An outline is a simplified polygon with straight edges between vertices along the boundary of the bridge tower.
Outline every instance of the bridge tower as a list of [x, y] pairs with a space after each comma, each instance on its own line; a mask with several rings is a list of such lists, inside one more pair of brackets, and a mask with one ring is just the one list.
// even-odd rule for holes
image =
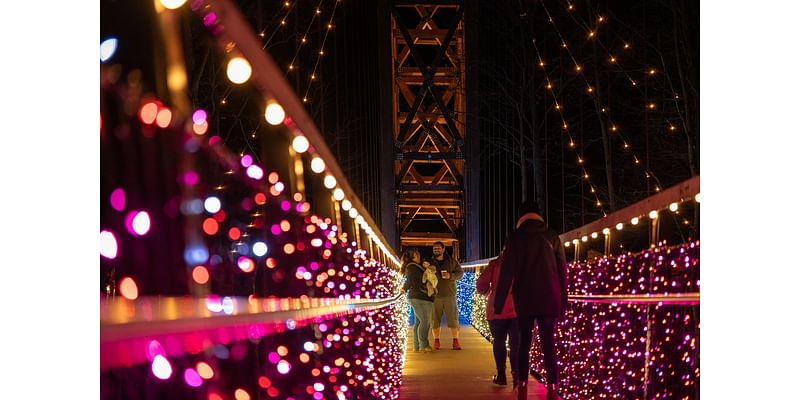
[[460, 258], [461, 246], [464, 239], [465, 193], [465, 160], [463, 149], [465, 143], [466, 121], [464, 15], [464, 1], [444, 0], [412, 1], [396, 0], [388, 4], [391, 18], [392, 85], [394, 152], [394, 169], [396, 192], [396, 212], [401, 246], [430, 246], [437, 240], [452, 248], [453, 256]]

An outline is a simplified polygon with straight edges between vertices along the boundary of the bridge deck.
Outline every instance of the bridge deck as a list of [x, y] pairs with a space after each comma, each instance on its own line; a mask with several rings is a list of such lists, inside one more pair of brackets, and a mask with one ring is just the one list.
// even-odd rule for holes
[[[400, 400], [441, 400], [482, 399], [494, 398], [501, 399], [513, 399], [509, 366], [507, 366], [507, 386], [492, 385], [491, 378], [495, 371], [491, 344], [471, 326], [461, 325], [461, 341], [462, 351], [451, 350], [451, 337], [447, 328], [442, 327], [442, 349], [429, 354], [412, 352], [412, 334], [410, 329], [408, 335], [408, 350], [403, 375], [403, 383], [400, 389]], [[546, 387], [530, 376], [529, 381], [528, 400], [555, 400], [560, 398], [553, 395], [547, 397]]]

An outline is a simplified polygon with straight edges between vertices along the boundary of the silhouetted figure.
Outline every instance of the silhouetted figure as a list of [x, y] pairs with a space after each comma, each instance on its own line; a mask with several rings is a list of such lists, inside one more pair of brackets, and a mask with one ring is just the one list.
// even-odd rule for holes
[[564, 315], [567, 307], [567, 288], [566, 259], [558, 235], [547, 227], [539, 211], [538, 205], [532, 201], [524, 201], [520, 206], [516, 228], [507, 238], [497, 291], [493, 305], [495, 313], [500, 313], [511, 288], [520, 334], [520, 340], [517, 367], [519, 374], [519, 382], [516, 388], [518, 399], [527, 399], [527, 382], [529, 367], [529, 350], [531, 345], [533, 322], [538, 325], [545, 365], [548, 392], [558, 392], [558, 374], [555, 347], [555, 328], [557, 318]]

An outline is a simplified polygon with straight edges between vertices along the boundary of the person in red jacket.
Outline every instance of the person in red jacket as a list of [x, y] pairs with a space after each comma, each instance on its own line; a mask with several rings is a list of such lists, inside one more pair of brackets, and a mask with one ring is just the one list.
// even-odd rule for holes
[[493, 340], [493, 352], [497, 373], [492, 379], [493, 383], [499, 385], [507, 385], [506, 374], [506, 341], [508, 337], [510, 350], [508, 354], [510, 362], [513, 385], [517, 386], [517, 362], [519, 343], [519, 335], [513, 297], [508, 295], [502, 309], [502, 312], [498, 314], [494, 312], [495, 295], [499, 279], [503, 252], [498, 257], [489, 262], [488, 266], [480, 275], [476, 283], [476, 289], [479, 294], [488, 295], [486, 306], [486, 314]]
[[516, 228], [507, 238], [494, 305], [495, 313], [501, 313], [506, 299], [509, 295], [513, 296], [520, 336], [517, 370], [520, 375], [518, 384], [516, 388], [518, 399], [527, 399], [527, 380], [529, 368], [529, 350], [531, 345], [533, 323], [537, 322], [546, 371], [547, 390], [558, 393], [558, 375], [555, 345], [555, 330], [557, 318], [563, 316], [567, 307], [567, 286], [566, 261], [563, 247], [557, 234], [548, 228], [539, 212], [538, 206], [534, 201], [526, 200], [520, 206]]

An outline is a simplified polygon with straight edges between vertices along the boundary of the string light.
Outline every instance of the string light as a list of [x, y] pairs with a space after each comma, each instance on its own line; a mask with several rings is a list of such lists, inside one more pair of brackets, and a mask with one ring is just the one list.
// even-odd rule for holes
[[228, 78], [231, 82], [237, 84], [242, 84], [248, 81], [252, 73], [252, 69], [249, 63], [245, 58], [239, 57], [235, 57], [228, 61], [226, 73]]
[[277, 125], [282, 124], [285, 118], [285, 112], [282, 106], [276, 102], [270, 101], [267, 105], [265, 109], [265, 118], [267, 122], [271, 125]]
[[[321, 56], [324, 55], [324, 49], [326, 41], [332, 27], [332, 23], [335, 16], [338, 3], [338, 1], [334, 3], [334, 7], [331, 16], [327, 25], [327, 29], [324, 36], [323, 35], [323, 40], [319, 50], [317, 59], [313, 68], [311, 76], [311, 80], [308, 85], [304, 94], [304, 103], [306, 100], [311, 87], [311, 81], [315, 80], [316, 73], [320, 62]], [[319, 14], [319, 9], [317, 9], [317, 13]]]

